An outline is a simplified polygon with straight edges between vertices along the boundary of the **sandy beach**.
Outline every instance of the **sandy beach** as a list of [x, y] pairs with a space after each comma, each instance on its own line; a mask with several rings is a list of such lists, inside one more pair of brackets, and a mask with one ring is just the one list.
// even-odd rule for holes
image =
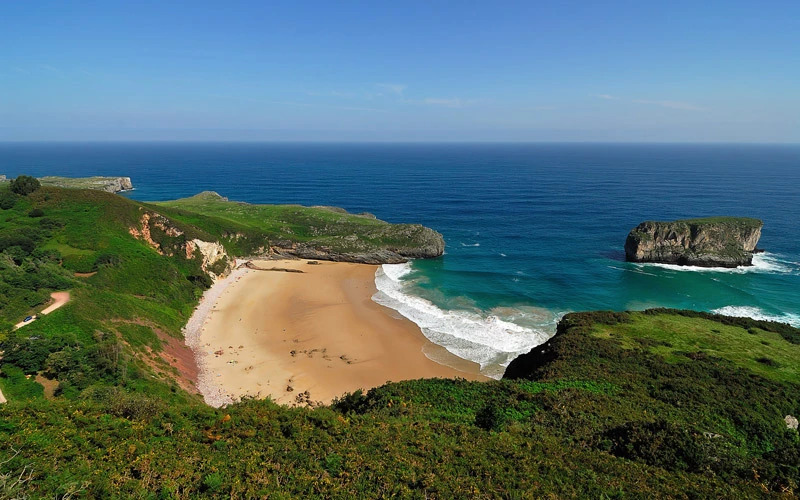
[[477, 364], [451, 356], [447, 366], [431, 361], [423, 352], [436, 352], [437, 360], [447, 354], [426, 339], [416, 324], [373, 302], [370, 297], [376, 292], [374, 278], [377, 266], [347, 263], [319, 262], [315, 265], [302, 260], [254, 261], [257, 267], [303, 271], [297, 272], [239, 269], [209, 291], [187, 327], [187, 342], [195, 351], [202, 372], [198, 386], [209, 404], [217, 406], [246, 396], [261, 397], [270, 396], [276, 402], [287, 404], [328, 403], [334, 398], [361, 388], [368, 389], [392, 381], [437, 377], [461, 377], [472, 380], [487, 380], [479, 373]]

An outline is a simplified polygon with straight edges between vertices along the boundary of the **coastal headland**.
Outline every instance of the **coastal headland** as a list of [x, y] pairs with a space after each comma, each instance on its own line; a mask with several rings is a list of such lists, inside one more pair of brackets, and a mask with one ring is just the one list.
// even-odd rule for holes
[[269, 397], [275, 402], [292, 405], [313, 405], [326, 404], [348, 392], [380, 386], [389, 381], [439, 377], [485, 380], [477, 364], [451, 355], [446, 366], [428, 359], [423, 351], [437, 349], [437, 360], [442, 358], [441, 349], [429, 342], [414, 323], [373, 302], [370, 297], [376, 292], [374, 278], [377, 266], [364, 264], [299, 260], [255, 261], [248, 267], [240, 266], [229, 279], [214, 285], [225, 289], [220, 293], [212, 289], [188, 325], [186, 337], [198, 357], [201, 373], [198, 387], [209, 404], [217, 406], [247, 397]]
[[[80, 178], [74, 177], [46, 176], [38, 179], [42, 185], [72, 189], [90, 189], [103, 191], [111, 193], [117, 193], [134, 189], [132, 182], [130, 177], [112, 177], [102, 176], [82, 177]], [[0, 183], [9, 181], [5, 175], [0, 175]]]

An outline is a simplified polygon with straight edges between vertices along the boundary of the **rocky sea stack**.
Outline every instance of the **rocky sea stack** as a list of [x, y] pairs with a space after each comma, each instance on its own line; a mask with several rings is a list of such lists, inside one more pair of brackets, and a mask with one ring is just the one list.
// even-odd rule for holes
[[629, 233], [625, 245], [626, 260], [633, 262], [646, 262], [709, 267], [734, 267], [752, 265], [752, 258], [761, 234], [763, 222], [759, 219], [732, 217], [709, 217], [711, 218], [690, 219], [667, 222], [646, 221], [640, 224]]

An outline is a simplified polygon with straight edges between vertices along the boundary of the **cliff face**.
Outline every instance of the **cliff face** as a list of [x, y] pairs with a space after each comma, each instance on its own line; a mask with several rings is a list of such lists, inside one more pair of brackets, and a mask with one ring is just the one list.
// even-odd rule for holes
[[[429, 228], [415, 224], [386, 224], [386, 226], [367, 234], [372, 239], [368, 242], [356, 235], [341, 236], [322, 241], [297, 242], [289, 240], [278, 240], [271, 243], [268, 254], [278, 256], [290, 256], [308, 259], [362, 263], [377, 265], [403, 263], [413, 258], [434, 258], [443, 255], [445, 245], [443, 235]], [[382, 240], [386, 242], [377, 246], [374, 240]]]
[[752, 258], [761, 234], [763, 222], [757, 219], [729, 217], [717, 217], [713, 218], [680, 220], [671, 222], [643, 222], [629, 233], [625, 245], [626, 260], [633, 262], [648, 262], [709, 267], [735, 267], [745, 265], [752, 265]]
[[230, 258], [221, 244], [215, 241], [205, 241], [198, 238], [192, 238], [179, 229], [168, 218], [156, 213], [146, 212], [141, 215], [138, 226], [129, 228], [129, 233], [136, 238], [144, 241], [161, 255], [183, 255], [187, 259], [199, 259], [201, 269], [213, 279], [225, 276], [233, 269], [233, 259]]

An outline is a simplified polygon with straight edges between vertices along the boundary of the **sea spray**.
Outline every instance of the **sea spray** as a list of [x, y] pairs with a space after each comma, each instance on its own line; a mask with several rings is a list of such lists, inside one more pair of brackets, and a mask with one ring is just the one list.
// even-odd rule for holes
[[727, 316], [740, 317], [748, 317], [757, 320], [778, 322], [783, 323], [787, 323], [796, 327], [800, 327], [800, 315], [788, 313], [780, 314], [771, 314], [757, 307], [751, 306], [736, 306], [731, 305], [712, 310], [711, 312]]
[[[498, 379], [502, 376], [506, 366], [516, 357], [543, 343], [553, 334], [558, 315], [534, 308], [496, 308], [487, 314], [466, 310], [445, 310], [423, 298], [408, 292], [414, 282], [402, 279], [412, 272], [411, 264], [384, 265], [376, 271], [376, 287], [379, 291], [372, 297], [375, 302], [393, 309], [419, 326], [427, 339], [459, 357], [479, 363], [483, 374]], [[523, 326], [526, 321], [540, 326]]]
[[654, 267], [676, 271], [687, 272], [711, 272], [737, 274], [755, 273], [774, 274], [787, 274], [796, 273], [800, 268], [795, 263], [786, 260], [782, 260], [779, 256], [765, 252], [753, 255], [752, 266], [741, 266], [733, 268], [716, 267], [684, 266], [672, 264], [650, 263], [638, 263], [633, 265], [640, 268]]

